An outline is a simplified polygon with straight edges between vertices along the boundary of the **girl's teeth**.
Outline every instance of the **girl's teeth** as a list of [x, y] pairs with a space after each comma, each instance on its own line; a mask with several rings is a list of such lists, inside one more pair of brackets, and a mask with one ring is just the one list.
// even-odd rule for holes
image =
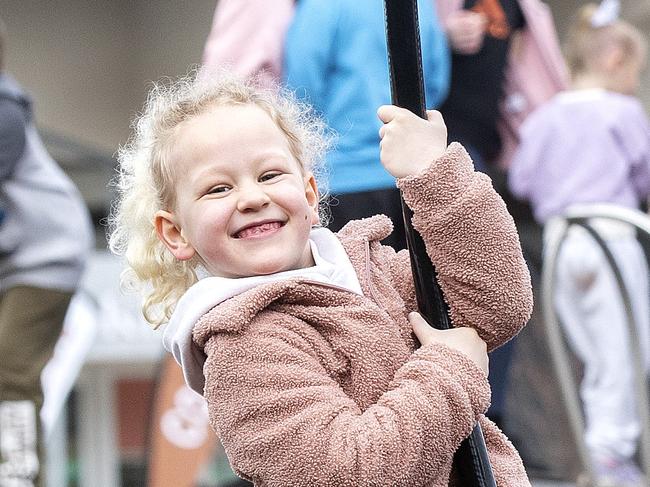
[[246, 238], [263, 234], [269, 231], [277, 229], [281, 226], [279, 222], [271, 222], [247, 228], [238, 233], [238, 238]]

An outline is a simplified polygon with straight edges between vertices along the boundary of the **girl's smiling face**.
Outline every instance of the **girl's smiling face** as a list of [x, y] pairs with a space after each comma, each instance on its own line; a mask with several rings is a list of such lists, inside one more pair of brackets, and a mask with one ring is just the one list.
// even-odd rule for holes
[[175, 184], [173, 208], [156, 212], [155, 225], [159, 237], [178, 260], [186, 260], [197, 256], [211, 275], [231, 278], [270, 274], [314, 265], [308, 239], [311, 226], [318, 223], [318, 193], [313, 175], [305, 172], [292, 153], [286, 136], [265, 111], [255, 104], [215, 106], [178, 126], [170, 155]]

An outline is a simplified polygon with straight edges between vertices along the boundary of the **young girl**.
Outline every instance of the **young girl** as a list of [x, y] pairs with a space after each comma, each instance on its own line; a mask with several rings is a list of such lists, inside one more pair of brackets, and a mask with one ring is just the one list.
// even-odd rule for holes
[[474, 172], [465, 150], [457, 144], [447, 148], [445, 127], [437, 111], [430, 113], [428, 122], [394, 106], [380, 107], [382, 164], [395, 176], [414, 214], [414, 224], [426, 241], [457, 328], [446, 331], [431, 329], [417, 313], [408, 255], [378, 243], [391, 232], [391, 223], [384, 215], [352, 222], [337, 235], [319, 225], [319, 194], [314, 174], [323, 150], [323, 127], [287, 95], [255, 90], [246, 84], [223, 76], [216, 82], [183, 80], [168, 88], [155, 88], [136, 127], [134, 139], [121, 153], [120, 199], [113, 216], [112, 250], [125, 255], [137, 279], [149, 285], [143, 313], [154, 324], [167, 322], [163, 339], [183, 368], [188, 384], [207, 399], [211, 423], [224, 445], [235, 473], [261, 486], [323, 485], [446, 486], [453, 482], [452, 455], [478, 420], [482, 425], [497, 481], [501, 487], [530, 485], [519, 456], [505, 436], [482, 415], [489, 405], [486, 350], [499, 346], [516, 334], [530, 314], [532, 302], [529, 278], [512, 220], [486, 176]]
[[[636, 209], [650, 191], [650, 125], [640, 102], [634, 97], [646, 54], [646, 42], [638, 31], [623, 21], [602, 17], [607, 11], [588, 4], [583, 8], [568, 40], [567, 59], [572, 75], [572, 89], [559, 94], [527, 120], [522, 131], [522, 142], [511, 168], [509, 183], [513, 193], [530, 201], [537, 220], [544, 226], [548, 236], [557, 230], [552, 217], [563, 213], [570, 205], [580, 203], [612, 203]], [[585, 371], [580, 391], [586, 415], [586, 441], [600, 479], [619, 485], [646, 485], [632, 460], [640, 430], [638, 416], [634, 402], [633, 374], [624, 315], [617, 284], [601, 250], [583, 228], [572, 228], [559, 256], [556, 301], [558, 313], [572, 347], [584, 363]], [[642, 347], [648, 352], [648, 270], [642, 250], [630, 228], [610, 221], [596, 220], [591, 223], [606, 241], [622, 272], [635, 307]]]

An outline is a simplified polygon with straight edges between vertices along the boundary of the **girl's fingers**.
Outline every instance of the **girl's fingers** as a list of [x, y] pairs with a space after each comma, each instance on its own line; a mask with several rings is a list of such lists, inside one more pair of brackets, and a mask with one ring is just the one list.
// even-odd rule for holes
[[[411, 114], [411, 112], [403, 108], [392, 105], [381, 105], [377, 111], [377, 115], [384, 124], [388, 124], [400, 114]], [[427, 110], [427, 118], [429, 121], [442, 122], [443, 118], [441, 114], [438, 110]], [[383, 125], [380, 129], [380, 136], [384, 136]]]
[[437, 110], [427, 110], [426, 115], [427, 113], [427, 119], [432, 122], [443, 122], [443, 118], [441, 113]]
[[385, 123], [388, 123], [394, 119], [398, 115], [403, 112], [408, 110], [398, 107], [394, 105], [381, 105], [377, 111], [377, 114], [380, 120]]

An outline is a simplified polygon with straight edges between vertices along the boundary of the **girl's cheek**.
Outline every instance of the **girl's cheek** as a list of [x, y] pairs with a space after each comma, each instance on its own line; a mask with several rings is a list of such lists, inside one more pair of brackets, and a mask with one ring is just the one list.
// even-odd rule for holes
[[228, 221], [227, 215], [222, 211], [209, 210], [204, 212], [200, 219], [201, 223], [198, 231], [202, 233], [204, 238], [213, 238], [217, 236], [217, 233], [227, 233]]

